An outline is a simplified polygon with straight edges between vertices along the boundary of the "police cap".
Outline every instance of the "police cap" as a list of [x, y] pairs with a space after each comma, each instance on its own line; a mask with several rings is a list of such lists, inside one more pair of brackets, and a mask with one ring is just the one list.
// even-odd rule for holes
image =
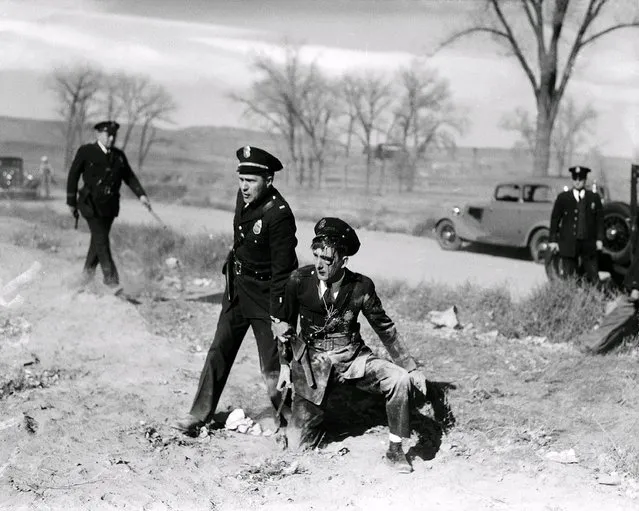
[[346, 251], [346, 256], [351, 256], [356, 254], [360, 247], [360, 242], [354, 229], [344, 221], [338, 218], [332, 217], [325, 217], [318, 221], [314, 228], [315, 236], [313, 243], [322, 239], [328, 239], [337, 240], [344, 244]]
[[569, 168], [569, 172], [571, 173], [573, 181], [574, 180], [582, 180], [586, 179], [588, 173], [591, 172], [591, 169], [581, 166], [575, 166]]
[[277, 171], [281, 170], [283, 166], [279, 159], [262, 149], [254, 146], [247, 145], [238, 149], [236, 153], [239, 162], [237, 170], [239, 174], [272, 174]]
[[96, 124], [93, 129], [99, 132], [106, 132], [112, 135], [116, 134], [120, 126], [117, 122], [108, 120], [110, 121], [103, 121]]

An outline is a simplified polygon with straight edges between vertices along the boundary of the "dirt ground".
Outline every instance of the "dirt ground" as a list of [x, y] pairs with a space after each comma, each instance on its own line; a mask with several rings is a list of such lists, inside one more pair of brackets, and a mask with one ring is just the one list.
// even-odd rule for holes
[[[534, 411], [542, 394], [547, 406], [560, 407], [567, 399], [561, 386], [571, 380], [577, 370], [591, 371], [583, 356], [567, 349], [489, 339], [467, 330], [445, 332], [403, 320], [399, 327], [420, 342], [417, 355], [431, 366], [431, 379], [454, 381], [460, 386], [451, 396], [459, 424], [449, 435], [431, 439], [428, 449], [417, 448], [415, 437], [404, 447], [413, 449], [415, 472], [408, 475], [395, 474], [381, 462], [388, 436], [384, 422], [371, 415], [359, 423], [355, 414], [337, 426], [331, 442], [323, 449], [298, 456], [283, 450], [274, 436], [251, 436], [216, 428], [195, 439], [181, 437], [170, 426], [173, 420], [188, 410], [219, 311], [219, 305], [181, 300], [133, 305], [106, 294], [99, 285], [79, 295], [67, 283], [76, 278], [89, 240], [79, 232], [66, 232], [56, 253], [18, 248], [9, 243], [14, 233], [30, 227], [25, 221], [2, 218], [0, 229], [0, 277], [5, 283], [37, 261], [43, 264], [42, 276], [24, 292], [25, 303], [17, 308], [0, 310], [3, 331], [0, 340], [0, 374], [4, 375], [0, 402], [0, 509], [75, 510], [127, 509], [156, 510], [330, 510], [411, 509], [447, 510], [638, 510], [637, 484], [624, 476], [601, 485], [603, 470], [588, 442], [581, 444], [557, 425], [544, 433], [535, 422]], [[241, 407], [266, 430], [274, 426], [268, 412], [265, 388], [259, 377], [254, 339], [248, 337], [239, 353], [219, 410]], [[503, 414], [503, 433], [481, 429], [482, 410]], [[545, 456], [550, 451], [560, 451], [576, 445], [578, 462], [561, 464]], [[462, 253], [464, 270], [472, 275], [486, 270], [483, 266], [466, 267], [484, 255]], [[383, 253], [396, 253], [397, 238], [389, 235], [384, 249], [381, 235], [373, 259]], [[530, 422], [510, 421], [510, 410], [524, 409], [531, 403]], [[637, 359], [615, 361], [619, 370], [632, 372]], [[352, 268], [369, 265], [374, 262], [353, 261]], [[123, 272], [132, 272], [125, 261], [119, 261]], [[523, 440], [512, 443], [514, 430]], [[563, 366], [552, 365], [557, 354]], [[502, 267], [510, 262], [497, 261], [494, 267]], [[383, 273], [384, 259], [375, 270]]]

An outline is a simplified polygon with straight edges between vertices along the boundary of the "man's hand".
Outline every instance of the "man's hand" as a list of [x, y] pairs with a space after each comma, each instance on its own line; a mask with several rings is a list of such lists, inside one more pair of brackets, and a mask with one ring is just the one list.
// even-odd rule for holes
[[548, 242], [547, 247], [548, 245], [548, 249], [552, 252], [556, 252], [559, 250], [559, 246], [557, 242]]
[[280, 372], [278, 380], [276, 389], [281, 392], [287, 387], [291, 385], [291, 375], [290, 366], [286, 364], [282, 364], [280, 368]]
[[596, 240], [596, 248], [598, 251], [602, 251], [603, 249], [603, 242], [600, 240]]
[[629, 298], [629, 300], [634, 302], [639, 301], [639, 289], [632, 289]]
[[289, 324], [276, 318], [271, 317], [272, 322], [271, 323], [271, 327], [273, 335], [284, 343], [286, 334], [292, 329]]
[[69, 210], [69, 211], [74, 218], [76, 217], [77, 213], [77, 207], [73, 206], [68, 206]]
[[413, 388], [423, 395], [423, 399], [425, 399], [427, 392], [427, 380], [425, 375], [421, 371], [417, 369], [413, 369], [409, 374]]
[[149, 210], [151, 209], [151, 205], [150, 201], [146, 195], [143, 195], [139, 197], [140, 202]]

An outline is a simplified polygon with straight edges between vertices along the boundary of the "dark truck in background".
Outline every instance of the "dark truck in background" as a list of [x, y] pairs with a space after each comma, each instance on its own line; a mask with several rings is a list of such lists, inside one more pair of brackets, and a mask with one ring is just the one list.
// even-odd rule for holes
[[22, 158], [10, 156], [0, 157], [0, 198], [15, 199], [38, 199], [39, 180], [30, 174], [25, 174], [24, 169], [24, 162]]

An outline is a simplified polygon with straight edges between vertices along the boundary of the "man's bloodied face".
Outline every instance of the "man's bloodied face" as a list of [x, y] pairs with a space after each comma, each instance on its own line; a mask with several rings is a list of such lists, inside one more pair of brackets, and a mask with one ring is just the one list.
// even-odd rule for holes
[[323, 247], [313, 250], [314, 262], [315, 267], [319, 280], [323, 280], [329, 284], [339, 279], [342, 269], [347, 261], [347, 257], [342, 257], [331, 247]]

